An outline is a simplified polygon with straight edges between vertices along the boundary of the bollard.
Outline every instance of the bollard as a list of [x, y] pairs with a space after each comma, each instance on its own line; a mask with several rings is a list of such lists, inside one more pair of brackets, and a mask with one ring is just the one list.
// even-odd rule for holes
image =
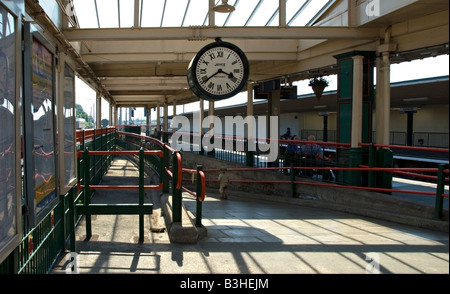
[[291, 168], [290, 166], [291, 176], [291, 194], [294, 199], [296, 197], [295, 184], [295, 174], [294, 165], [292, 161], [291, 163]]

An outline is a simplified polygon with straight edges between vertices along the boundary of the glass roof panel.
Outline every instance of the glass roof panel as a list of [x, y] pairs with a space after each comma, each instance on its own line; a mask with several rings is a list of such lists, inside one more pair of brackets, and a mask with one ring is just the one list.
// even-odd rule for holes
[[75, 9], [80, 28], [98, 28], [96, 8], [95, 7], [94, 0], [73, 0], [73, 2]]
[[[303, 6], [307, 1], [305, 0], [286, 0], [286, 23], [288, 23], [294, 16]], [[310, 1], [313, 2], [315, 1]]]
[[120, 8], [120, 27], [125, 28], [129, 28], [134, 26], [134, 0], [120, 0], [120, 4], [119, 2]]
[[250, 19], [249, 20], [247, 25], [250, 26], [266, 26], [266, 25], [272, 16], [278, 9], [278, 1], [268, 0], [263, 0], [255, 13], [255, 15]]
[[240, 0], [235, 6], [235, 11], [230, 14], [230, 17], [227, 23], [224, 24], [227, 26], [244, 26], [253, 11], [257, 5], [259, 1], [260, 0]]
[[206, 16], [208, 12], [208, 0], [190, 0], [189, 2], [189, 6], [183, 22], [181, 26], [203, 25], [206, 18]]
[[[144, 27], [176, 27], [198, 25], [208, 25], [208, 10], [209, 0], [139, 0], [139, 26]], [[125, 28], [134, 26], [134, 12], [135, 0], [73, 0], [80, 28], [114, 28], [121, 27]], [[228, 4], [235, 7], [235, 11], [231, 13], [215, 13], [215, 26], [277, 26], [279, 22], [278, 10], [279, 0], [229, 0]], [[330, 0], [286, 0], [286, 21], [289, 26], [305, 26]], [[216, 5], [221, 4], [222, 0], [214, 0]]]
[[186, 8], [188, 3], [188, 0], [166, 0], [166, 3], [163, 17], [162, 26], [163, 27], [181, 27], [184, 16], [186, 12]]
[[310, 2], [309, 4], [296, 18], [291, 20], [292, 21], [288, 24], [291, 26], [306, 26], [309, 22], [310, 20], [314, 18], [319, 11], [330, 1], [328, 0], [315, 0]]
[[97, 10], [100, 24], [100, 28], [115, 28], [119, 27], [118, 1], [118, 0], [113, 1], [109, 0], [96, 0], [97, 6]]
[[142, 11], [141, 26], [144, 27], [161, 27], [162, 15], [164, 8], [165, 1], [163, 0], [142, 0]]

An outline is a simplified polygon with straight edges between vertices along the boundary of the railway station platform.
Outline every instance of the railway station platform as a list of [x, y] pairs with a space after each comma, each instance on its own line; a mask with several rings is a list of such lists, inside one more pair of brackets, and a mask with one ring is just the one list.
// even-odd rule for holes
[[[76, 268], [71, 269], [70, 252], [63, 253], [50, 273], [57, 274], [156, 274], [173, 275], [173, 282], [166, 286], [181, 290], [186, 280], [185, 275], [193, 280], [213, 281], [216, 288], [225, 289], [226, 284], [215, 279], [219, 277], [238, 278], [246, 274], [254, 274], [264, 282], [258, 286], [272, 288], [271, 279], [276, 280], [278, 274], [285, 274], [294, 279], [300, 278], [295, 274], [449, 274], [449, 232], [436, 231], [332, 210], [252, 197], [252, 195], [230, 191], [228, 200], [221, 200], [217, 190], [207, 191], [202, 207], [202, 221], [203, 233], [195, 243], [187, 244], [171, 242], [169, 235], [165, 210], [170, 203], [170, 197], [157, 190], [148, 190], [145, 195], [145, 203], [153, 203], [153, 214], [145, 216], [145, 237], [142, 242], [138, 242], [138, 215], [92, 215], [92, 236], [87, 241], [84, 217], [78, 225], [76, 232]], [[105, 184], [112, 180], [130, 184], [138, 181], [138, 170], [134, 163], [118, 155], [101, 182]], [[92, 198], [92, 202], [117, 203], [117, 198], [137, 201], [137, 191], [111, 190], [98, 190]], [[184, 216], [182, 222], [187, 226], [191, 225], [192, 213], [195, 209], [195, 201], [188, 193], [183, 193]], [[148, 175], [146, 184], [151, 184], [153, 178]], [[217, 276], [207, 276], [203, 274], [213, 274]]]
[[[281, 1], [209, 1], [141, 0], [118, 1], [74, 0], [0, 0], [0, 121], [5, 127], [0, 133], [0, 276], [8, 285], [60, 287], [61, 283], [46, 283], [39, 274], [55, 278], [100, 274], [127, 274], [151, 275], [151, 280], [108, 283], [104, 280], [74, 285], [104, 291], [110, 286], [138, 291], [213, 288], [205, 273], [233, 277], [244, 274], [259, 276], [242, 280], [247, 289], [285, 289], [277, 278], [264, 279], [262, 275], [290, 275], [298, 291], [311, 291], [295, 278], [300, 274], [352, 274], [381, 273], [385, 275], [417, 273], [438, 274], [449, 277], [448, 142], [448, 108], [449, 0], [377, 1], [373, 0]], [[218, 176], [223, 164], [232, 177], [228, 201], [220, 201]], [[214, 290], [243, 288], [216, 279]], [[393, 176], [438, 183], [433, 188]], [[386, 289], [392, 284], [362, 283], [355, 290], [381, 285]], [[29, 276], [15, 283], [4, 275]], [[167, 275], [176, 275], [178, 280], [163, 280]], [[315, 291], [325, 284], [316, 280]], [[280, 136], [287, 128], [291, 137]], [[357, 285], [353, 280], [344, 289]]]

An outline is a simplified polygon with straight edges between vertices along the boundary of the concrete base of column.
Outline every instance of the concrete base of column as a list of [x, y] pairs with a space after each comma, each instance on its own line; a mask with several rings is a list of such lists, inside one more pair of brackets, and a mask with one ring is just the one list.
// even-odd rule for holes
[[174, 243], [192, 244], [196, 243], [201, 239], [207, 236], [207, 229], [203, 226], [199, 227], [195, 225], [196, 221], [194, 216], [182, 205], [182, 222], [174, 222], [172, 217], [173, 213], [172, 196], [165, 193], [161, 198], [162, 210], [163, 208], [163, 214], [168, 232], [170, 241]]

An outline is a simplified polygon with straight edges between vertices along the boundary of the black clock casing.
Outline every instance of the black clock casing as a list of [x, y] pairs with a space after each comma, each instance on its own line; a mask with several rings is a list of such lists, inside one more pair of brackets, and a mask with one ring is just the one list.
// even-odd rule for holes
[[211, 101], [215, 101], [230, 98], [239, 93], [246, 84], [249, 76], [249, 65], [247, 57], [241, 49], [232, 43], [221, 41], [216, 41], [205, 46], [196, 54], [189, 64], [187, 72], [187, 77], [188, 83], [191, 89], [199, 98]]

